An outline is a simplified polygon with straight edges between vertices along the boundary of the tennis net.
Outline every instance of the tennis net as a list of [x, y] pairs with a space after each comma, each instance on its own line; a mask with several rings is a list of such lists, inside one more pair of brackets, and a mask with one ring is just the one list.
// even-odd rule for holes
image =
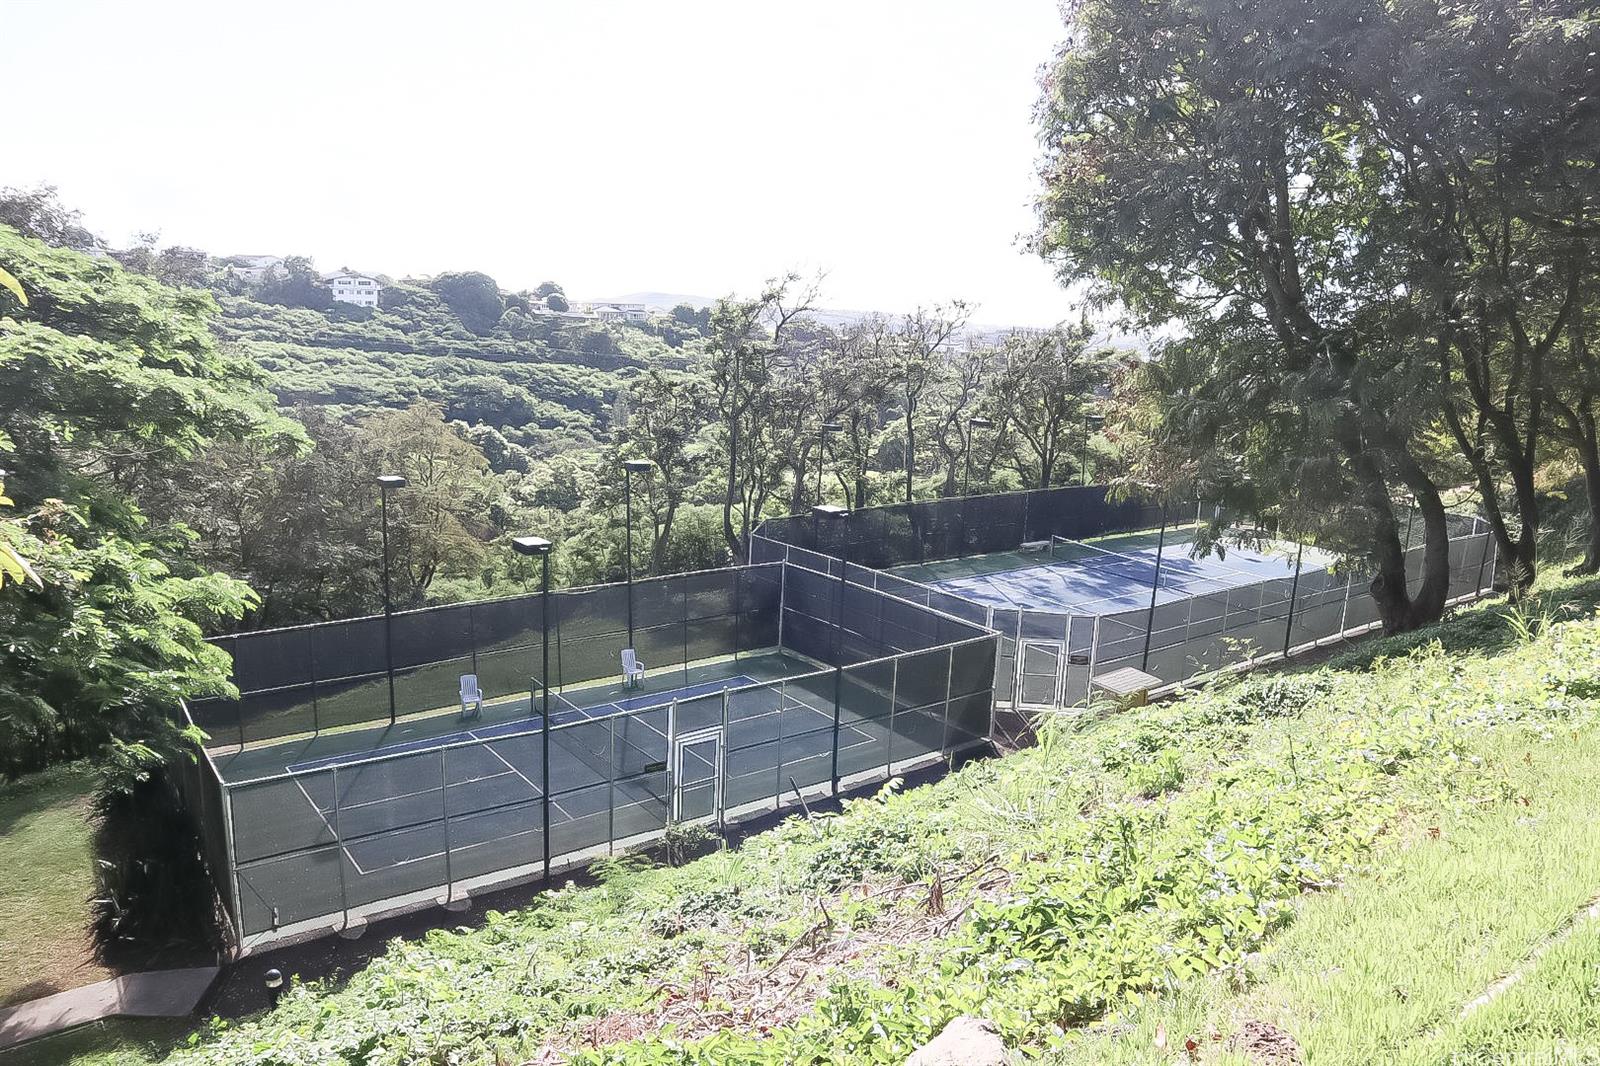
[[1057, 535], [1051, 535], [1051, 556], [1053, 561], [1072, 562], [1087, 566], [1122, 567], [1142, 574], [1153, 571], [1153, 561], [1120, 553]]

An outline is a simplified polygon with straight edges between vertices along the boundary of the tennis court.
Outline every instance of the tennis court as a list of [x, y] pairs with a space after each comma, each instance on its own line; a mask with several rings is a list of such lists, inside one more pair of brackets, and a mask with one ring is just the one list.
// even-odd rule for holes
[[1016, 550], [895, 568], [889, 572], [995, 607], [1021, 607], [1099, 614], [1150, 606], [1154, 585], [1156, 605], [1293, 575], [1297, 565], [1324, 568], [1336, 561], [1328, 553], [1286, 542], [1257, 541], [1253, 544], [1222, 544], [1222, 554], [1191, 555], [1192, 530], [1138, 531], [1083, 541], [1057, 536]]
[[[381, 617], [227, 637], [240, 696], [190, 707], [191, 717], [216, 738], [185, 786], [201, 819], [208, 856], [245, 947], [330, 929], [371, 915], [465, 897], [492, 886], [533, 878], [657, 838], [672, 824], [737, 819], [889, 774], [988, 740], [998, 640], [981, 626], [801, 567], [769, 564], [552, 593], [547, 613], [538, 596], [434, 608], [395, 616], [392, 683]], [[623, 681], [618, 652], [632, 646], [647, 665], [644, 677]], [[461, 705], [457, 689], [476, 677], [485, 700]], [[537, 669], [550, 665], [549, 721]]]
[[[1201, 501], [1157, 500], [1109, 493], [1106, 486], [1075, 486], [869, 507], [821, 526], [808, 515], [769, 519], [752, 536], [752, 560], [797, 562], [814, 569], [838, 568], [840, 559], [866, 571], [871, 587], [981, 624], [1001, 634], [995, 690], [997, 708], [1033, 711], [1081, 706], [1109, 674], [1119, 673], [1165, 685], [1363, 631], [1379, 622], [1367, 572], [1315, 547], [1249, 530], [1221, 538], [1221, 550], [1193, 554], [1198, 519], [1219, 512]], [[1449, 600], [1473, 599], [1494, 584], [1495, 552], [1486, 525], [1474, 515], [1449, 515]], [[1406, 520], [1407, 581], [1420, 583], [1423, 559], [1422, 524]]]

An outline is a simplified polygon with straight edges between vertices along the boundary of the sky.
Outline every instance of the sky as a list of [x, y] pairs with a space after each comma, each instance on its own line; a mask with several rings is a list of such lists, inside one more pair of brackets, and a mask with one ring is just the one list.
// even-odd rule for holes
[[522, 2], [354, 0], [262, 4], [0, 0], [0, 59], [7, 99], [0, 185], [54, 184], [91, 229], [120, 244], [141, 231], [217, 254], [305, 254], [326, 270], [344, 267], [399, 276], [482, 269], [511, 291], [554, 279], [579, 300], [646, 290], [711, 296], [751, 292], [766, 278], [792, 270], [823, 274], [823, 306], [895, 312], [957, 297], [977, 305], [977, 322], [1044, 326], [1075, 314], [1072, 299], [1020, 241], [1034, 223], [1037, 72], [1064, 33], [1055, 0], [655, 0], [526, 0]]

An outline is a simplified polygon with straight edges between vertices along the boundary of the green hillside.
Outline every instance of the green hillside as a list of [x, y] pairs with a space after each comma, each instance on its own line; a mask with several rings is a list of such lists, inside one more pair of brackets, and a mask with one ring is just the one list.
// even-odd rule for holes
[[[1481, 1061], [1555, 1046], [1600, 1051], [1600, 1016], [1583, 990], [1600, 957], [1593, 932], [1554, 940], [1600, 885], [1600, 837], [1586, 785], [1600, 771], [1599, 580], [1552, 582], [1528, 613], [1489, 604], [1417, 635], [1366, 644], [1324, 665], [1220, 683], [1159, 707], [1051, 721], [1036, 748], [967, 767], [932, 786], [851, 802], [842, 817], [797, 818], [743, 845], [672, 869], [619, 860], [602, 869], [602, 886], [550, 892], [471, 931], [438, 931], [417, 942], [401, 942], [339, 989], [299, 984], [275, 1012], [216, 1032], [171, 1056], [182, 1063], [897, 1062], [959, 1013], [989, 1017], [1011, 1046], [1064, 1063], [1260, 1062], [1260, 1046], [1295, 1046], [1307, 1062], [1408, 1062]], [[1513, 972], [1525, 989], [1468, 1011], [1468, 1004]], [[155, 1053], [127, 1048], [79, 1063], [140, 1062]]]
[[607, 431], [611, 408], [631, 377], [648, 368], [683, 369], [687, 364], [684, 335], [675, 330], [566, 320], [507, 307], [483, 334], [470, 331], [444, 301], [427, 287], [401, 282], [386, 286], [381, 307], [368, 309], [337, 305], [326, 310], [281, 306], [238, 295], [220, 295], [221, 314], [212, 322], [219, 339], [269, 372], [271, 387], [284, 405], [326, 405], [346, 411], [406, 407], [422, 401], [437, 404], [449, 419], [493, 427], [537, 458], [598, 447]]

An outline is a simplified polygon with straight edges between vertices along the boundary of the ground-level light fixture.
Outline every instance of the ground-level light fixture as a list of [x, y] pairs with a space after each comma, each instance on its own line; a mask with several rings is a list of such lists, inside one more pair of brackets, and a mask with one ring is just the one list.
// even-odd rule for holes
[[283, 973], [279, 969], [273, 968], [266, 971], [263, 977], [263, 982], [268, 994], [270, 1005], [276, 1007], [284, 992], [285, 981]]

